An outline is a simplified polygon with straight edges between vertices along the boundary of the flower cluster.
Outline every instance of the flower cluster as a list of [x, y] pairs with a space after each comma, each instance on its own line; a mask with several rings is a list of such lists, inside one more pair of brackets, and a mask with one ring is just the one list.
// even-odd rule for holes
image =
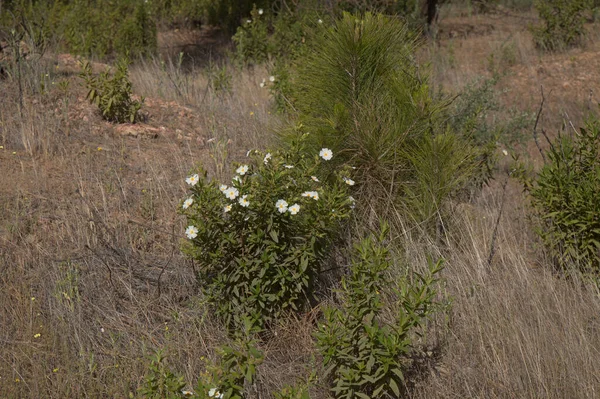
[[[250, 208], [251, 203], [249, 194], [240, 194], [240, 188], [243, 188], [243, 181], [242, 177], [249, 176], [248, 179], [252, 178], [249, 165], [244, 164], [237, 167], [236, 174], [232, 179], [235, 186], [228, 186], [222, 183], [218, 187], [219, 191], [224, 195], [227, 200], [234, 201], [242, 208]], [[275, 210], [281, 214], [289, 213], [291, 215], [296, 215], [300, 212], [301, 206], [297, 203], [290, 205], [284, 198], [279, 198], [275, 203]], [[187, 238], [191, 240], [195, 239], [198, 235], [199, 229], [194, 225], [189, 225], [186, 229], [185, 234]], [[319, 153], [319, 157], [327, 162], [333, 158], [333, 152], [327, 148], [322, 148]], [[320, 197], [319, 192], [315, 190], [301, 192], [300, 196], [318, 201]], [[197, 185], [199, 181], [199, 174], [193, 174], [185, 179], [186, 183], [193, 187]], [[195, 202], [194, 196], [191, 196], [184, 200], [181, 206], [183, 210], [189, 210]], [[222, 212], [225, 214], [230, 213], [234, 208], [235, 203], [226, 203], [221, 205]], [[268, 151], [261, 160], [263, 164], [268, 167], [272, 161], [273, 155]], [[342, 177], [343, 182], [350, 186], [355, 186], [355, 181], [347, 177]], [[295, 168], [294, 164], [282, 163], [278, 163], [284, 168], [290, 170]], [[319, 177], [311, 174], [309, 179], [315, 183], [320, 183]], [[351, 210], [355, 206], [355, 202], [353, 198], [349, 197]], [[253, 152], [259, 155], [258, 151], [251, 150], [245, 155], [250, 156]], [[331, 212], [336, 213], [332, 208]]]

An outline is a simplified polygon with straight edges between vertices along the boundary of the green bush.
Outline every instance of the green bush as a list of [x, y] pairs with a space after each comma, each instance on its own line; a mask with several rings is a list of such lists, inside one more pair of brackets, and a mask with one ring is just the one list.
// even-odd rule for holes
[[535, 0], [535, 6], [543, 23], [531, 28], [537, 46], [545, 50], [551, 51], [560, 50], [579, 44], [585, 34], [585, 29], [586, 13], [591, 10], [592, 4], [591, 0]]
[[[481, 151], [470, 138], [448, 130], [442, 112], [446, 105], [446, 101], [436, 101], [431, 96], [426, 74], [415, 62], [416, 38], [406, 25], [397, 19], [367, 13], [362, 19], [345, 13], [343, 18], [308, 43], [309, 48], [295, 64], [287, 95], [292, 115], [311, 131], [308, 144], [315, 150], [327, 142], [338, 156], [337, 162], [352, 165], [361, 184], [357, 186], [357, 195], [369, 196], [365, 203], [382, 205], [379, 210], [390, 209], [389, 201], [409, 209], [417, 198], [435, 205], [425, 213], [406, 209], [410, 216], [419, 215], [417, 222], [431, 220], [447, 196], [458, 191], [479, 165], [478, 155]], [[458, 174], [438, 185], [443, 191], [427, 194], [431, 185], [417, 187], [424, 182], [441, 181], [438, 174], [427, 176], [423, 173], [452, 170]], [[420, 151], [438, 150], [438, 152], [420, 155], [421, 160], [435, 160], [435, 168], [417, 169], [419, 162], [413, 155]], [[444, 141], [450, 145], [430, 145]], [[406, 201], [408, 187], [411, 200]], [[416, 192], [428, 195], [415, 196]]]
[[187, 179], [191, 189], [191, 196], [183, 202], [182, 211], [187, 217], [189, 226], [186, 233], [190, 239], [185, 251], [199, 263], [198, 278], [207, 298], [230, 329], [235, 329], [246, 316], [253, 317], [260, 327], [272, 321], [284, 312], [298, 310], [312, 294], [315, 279], [343, 220], [348, 217], [353, 202], [346, 192], [349, 182], [346, 171], [334, 172], [330, 165], [329, 156], [319, 157], [318, 152], [306, 156], [302, 140], [289, 151], [278, 151], [259, 156], [250, 164], [240, 166], [229, 187], [206, 179], [206, 173], [201, 170]]
[[125, 16], [124, 20], [118, 26], [114, 40], [114, 49], [116, 54], [125, 55], [129, 57], [135, 58], [154, 54], [157, 48], [157, 37], [156, 24], [151, 18], [144, 1], [140, 1], [133, 6], [133, 10], [125, 10], [121, 11]]
[[568, 269], [574, 264], [583, 272], [600, 273], [600, 198], [598, 194], [600, 190], [600, 122], [589, 122], [576, 136], [562, 136], [555, 140], [547, 153], [547, 162], [533, 182], [526, 182], [530, 192], [533, 207], [541, 223], [538, 232], [550, 254], [554, 257], [561, 268]]
[[161, 351], [157, 351], [151, 360], [145, 379], [144, 384], [139, 390], [140, 395], [145, 399], [176, 399], [183, 398], [182, 390], [186, 384], [183, 377], [174, 374], [165, 363], [166, 357]]
[[245, 389], [248, 384], [253, 384], [256, 374], [257, 366], [262, 363], [264, 356], [262, 352], [258, 349], [258, 344], [256, 340], [251, 337], [254, 333], [258, 332], [251, 319], [245, 318], [243, 322], [243, 329], [235, 333], [236, 337], [230, 344], [219, 347], [220, 362], [216, 365], [209, 367], [209, 381], [199, 380], [194, 398], [203, 399], [215, 398], [232, 399], [243, 399]]
[[246, 19], [238, 28], [232, 39], [236, 46], [235, 57], [239, 64], [259, 64], [268, 61], [282, 61], [295, 58], [299, 55], [310, 25], [318, 25], [318, 18], [312, 13], [290, 12], [281, 12], [275, 15], [270, 12], [254, 7], [250, 14], [250, 18]]
[[91, 66], [86, 62], [83, 66], [81, 76], [84, 80], [88, 90], [87, 99], [92, 103], [97, 105], [104, 119], [116, 123], [124, 123], [128, 122], [133, 123], [139, 120], [140, 116], [138, 112], [142, 106], [143, 100], [137, 101], [132, 98], [132, 90], [131, 83], [128, 78], [128, 60], [122, 59], [117, 62], [114, 74], [111, 76], [109, 69], [97, 76], [92, 75]]
[[[432, 265], [429, 274], [422, 276], [414, 272], [412, 277], [408, 275], [395, 282], [388, 275], [390, 262], [385, 240], [387, 230], [384, 226], [378, 238], [367, 237], [356, 246], [356, 258], [351, 267], [350, 275], [342, 281], [340, 308], [328, 307], [324, 309], [325, 320], [316, 334], [318, 347], [323, 356], [326, 374], [332, 378], [332, 393], [335, 398], [363, 398], [400, 397], [407, 381], [406, 372], [411, 368], [411, 357], [415, 348], [413, 337], [424, 327], [426, 320], [436, 308], [435, 295], [436, 276], [442, 269], [441, 262]], [[394, 318], [384, 317], [387, 298], [394, 302], [388, 306], [387, 313], [395, 313]], [[391, 292], [396, 283], [395, 292]]]
[[264, 11], [254, 8], [251, 13], [251, 18], [246, 20], [242, 25], [238, 27], [236, 32], [232, 39], [236, 46], [236, 57], [239, 62], [258, 64], [266, 61], [269, 57], [268, 40], [269, 38], [267, 22], [265, 20], [266, 16], [262, 16]]

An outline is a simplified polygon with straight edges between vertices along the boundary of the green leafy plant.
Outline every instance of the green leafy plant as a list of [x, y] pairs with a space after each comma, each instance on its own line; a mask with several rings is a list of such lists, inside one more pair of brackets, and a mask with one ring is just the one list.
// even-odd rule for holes
[[185, 382], [183, 377], [175, 375], [165, 363], [166, 356], [159, 350], [151, 358], [151, 362], [143, 385], [139, 390], [140, 395], [145, 399], [176, 399], [185, 397], [182, 391], [185, 386]]
[[230, 94], [232, 90], [232, 76], [225, 65], [218, 67], [210, 64], [209, 71], [209, 77], [210, 85], [213, 91], [218, 94]]
[[[411, 368], [411, 356], [415, 348], [413, 339], [424, 326], [426, 320], [436, 309], [436, 292], [437, 275], [442, 269], [442, 261], [432, 264], [428, 275], [421, 275], [414, 272], [400, 279], [394, 293], [389, 291], [394, 283], [388, 275], [390, 264], [389, 255], [385, 241], [388, 232], [385, 224], [378, 237], [367, 237], [355, 246], [356, 257], [351, 267], [350, 275], [343, 279], [340, 294], [340, 308], [328, 307], [324, 309], [325, 319], [316, 334], [318, 347], [323, 356], [326, 373], [332, 380], [332, 392], [335, 398], [361, 398], [400, 397], [406, 382], [406, 372]], [[396, 313], [391, 319], [383, 317], [390, 313]], [[389, 308], [386, 313], [386, 302], [394, 303]]]
[[186, 180], [191, 186], [191, 196], [183, 202], [182, 211], [186, 216], [189, 226], [186, 232], [189, 241], [183, 250], [199, 263], [198, 279], [209, 302], [213, 304], [230, 329], [234, 329], [247, 316], [254, 318], [258, 326], [262, 327], [285, 312], [298, 310], [311, 296], [315, 279], [343, 220], [349, 216], [353, 201], [348, 195], [347, 188], [351, 181], [347, 170], [334, 171], [329, 163], [332, 156], [331, 151], [324, 149], [319, 153], [308, 154], [304, 149], [305, 134], [290, 150], [255, 155], [253, 162], [239, 167], [229, 187], [207, 179], [202, 169]]
[[[308, 30], [310, 25], [318, 25], [318, 18], [311, 13], [295, 12], [281, 12], [275, 15], [262, 9], [254, 7], [250, 14], [250, 18], [246, 19], [243, 24], [238, 27], [236, 32], [232, 39], [236, 45], [235, 58], [241, 64], [259, 64], [267, 61], [292, 59], [299, 55]], [[313, 23], [308, 23], [309, 19]]]
[[255, 6], [251, 13], [251, 17], [238, 27], [232, 39], [236, 46], [236, 57], [239, 62], [246, 63], [251, 63], [258, 64], [266, 61], [269, 55], [268, 50], [268, 26], [264, 16]]
[[83, 64], [80, 76], [84, 79], [88, 91], [87, 98], [90, 102], [98, 106], [104, 119], [116, 123], [123, 123], [128, 122], [133, 123], [140, 120], [139, 112], [143, 102], [143, 98], [139, 101], [132, 99], [132, 85], [128, 77], [128, 61], [125, 59], [121, 59], [117, 62], [113, 76], [108, 69], [98, 76], [93, 76], [91, 66], [87, 62]]
[[[201, 398], [210, 397], [229, 399], [241, 399], [245, 397], [244, 392], [247, 385], [253, 383], [256, 373], [257, 366], [261, 364], [263, 360], [263, 353], [258, 349], [257, 342], [248, 335], [244, 336], [240, 335], [232, 344], [224, 346], [220, 348], [220, 361], [218, 365], [212, 368], [212, 382], [207, 383], [200, 381], [196, 390]], [[250, 328], [252, 321], [246, 319], [248, 324], [246, 328]], [[202, 396], [204, 392], [208, 396]]]
[[592, 0], [536, 0], [534, 4], [542, 21], [542, 23], [531, 28], [537, 46], [545, 50], [554, 51], [580, 44], [581, 40], [585, 34], [586, 13], [592, 9]]
[[274, 393], [274, 399], [311, 399], [306, 386], [302, 385], [300, 386], [288, 386], [284, 387], [281, 391]]
[[126, 17], [119, 25], [117, 29], [117, 33], [114, 39], [114, 48], [117, 54], [126, 55], [130, 57], [135, 57], [148, 56], [154, 54], [157, 48], [157, 35], [156, 24], [151, 17], [147, 8], [145, 1], [139, 1], [128, 9], [122, 11]]
[[574, 136], [561, 136], [554, 141], [547, 153], [547, 162], [534, 179], [524, 179], [532, 200], [532, 205], [541, 224], [537, 231], [550, 253], [556, 260], [560, 268], [567, 269], [575, 265], [583, 272], [600, 273], [600, 198], [598, 194], [600, 190], [600, 123], [592, 120]]

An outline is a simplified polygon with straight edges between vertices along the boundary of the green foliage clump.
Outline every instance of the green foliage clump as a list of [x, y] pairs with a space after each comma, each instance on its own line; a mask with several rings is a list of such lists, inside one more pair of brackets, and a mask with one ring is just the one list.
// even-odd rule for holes
[[532, 204], [541, 223], [538, 232], [550, 254], [554, 257], [561, 268], [568, 269], [574, 264], [584, 273], [600, 273], [600, 195], [600, 122], [589, 122], [575, 137], [562, 136], [555, 140], [547, 153], [547, 161], [533, 182], [525, 180], [532, 199]]
[[[131, 57], [137, 57], [153, 54], [156, 50], [157, 42], [156, 22], [145, 0], [127, 0], [115, 2], [108, 0], [35, 1], [19, 0], [6, 5], [6, 14], [0, 17], [0, 26], [11, 29], [17, 24], [26, 25], [34, 28], [40, 40], [47, 42], [54, 41], [71, 53], [102, 58], [114, 55], [127, 55]], [[14, 18], [7, 18], [10, 14]]]
[[548, 51], [562, 50], [569, 47], [580, 44], [585, 32], [586, 13], [591, 10], [592, 4], [591, 0], [535, 0], [535, 6], [543, 23], [531, 28], [537, 46]]
[[[384, 226], [378, 238], [367, 237], [356, 246], [356, 258], [351, 267], [350, 275], [342, 280], [341, 308], [328, 307], [324, 310], [325, 320], [316, 334], [318, 346], [323, 356], [327, 375], [332, 376], [333, 384], [331, 390], [335, 398], [365, 398], [400, 397], [407, 381], [406, 372], [411, 368], [411, 356], [414, 350], [414, 334], [424, 327], [425, 322], [435, 309], [437, 275], [442, 269], [441, 261], [431, 266], [430, 273], [424, 276], [414, 273], [399, 280], [395, 292], [389, 292], [394, 283], [388, 275], [390, 265], [389, 254], [384, 241], [388, 230]], [[395, 303], [386, 309], [386, 298]]]
[[232, 75], [228, 70], [226, 64], [219, 67], [211, 64], [209, 67], [209, 81], [211, 89], [217, 94], [230, 94], [232, 90]]
[[111, 76], [110, 71], [107, 70], [98, 76], [93, 76], [91, 67], [88, 62], [84, 64], [81, 76], [84, 80], [88, 91], [87, 98], [90, 102], [98, 106], [104, 119], [111, 122], [118, 123], [134, 123], [140, 119], [139, 111], [143, 102], [143, 97], [141, 102], [132, 98], [132, 85], [128, 78], [128, 61], [125, 59], [120, 59], [116, 65], [114, 74]]
[[281, 391], [274, 393], [274, 399], [310, 399], [310, 395], [306, 386], [302, 385], [303, 386], [288, 386], [284, 387]]
[[[419, 200], [436, 205], [420, 215], [418, 221], [431, 220], [447, 196], [458, 191], [480, 163], [478, 157], [480, 150], [471, 139], [448, 129], [442, 117], [446, 102], [434, 100], [425, 75], [414, 59], [418, 39], [404, 23], [396, 19], [367, 13], [361, 18], [348, 14], [309, 43], [310, 48], [296, 63], [287, 98], [291, 103], [289, 110], [311, 131], [310, 144], [317, 149], [324, 143], [329, 143], [334, 152], [339, 153], [338, 162], [352, 165], [360, 183], [357, 193], [369, 196], [369, 204], [391, 200], [408, 209], [412, 201], [405, 201], [408, 188], [412, 187], [410, 197], [419, 192]], [[459, 174], [436, 187], [443, 187], [443, 191], [430, 192], [430, 182], [440, 177], [436, 175], [425, 176], [423, 173], [452, 170]], [[418, 170], [421, 160], [434, 160], [435, 167]], [[449, 151], [444, 153], [418, 153], [418, 151]]]
[[140, 395], [145, 399], [176, 399], [183, 398], [182, 390], [185, 386], [184, 378], [173, 373], [166, 364], [166, 356], [159, 350], [151, 359], [145, 379], [144, 384], [139, 390]]
[[244, 392], [247, 385], [253, 383], [256, 375], [257, 366], [261, 364], [264, 357], [263, 353], [259, 350], [257, 341], [251, 336], [258, 331], [255, 326], [253, 321], [246, 317], [243, 322], [242, 330], [236, 333], [236, 338], [231, 344], [222, 346], [219, 350], [220, 361], [217, 365], [210, 367], [210, 376], [207, 381], [199, 380], [196, 390], [196, 398], [206, 399], [209, 398], [242, 399], [245, 397]]
[[184, 202], [182, 211], [187, 217], [189, 243], [184, 250], [199, 263], [198, 279], [203, 287], [209, 302], [213, 304], [229, 328], [238, 327], [242, 318], [249, 316], [255, 319], [258, 326], [264, 326], [285, 312], [298, 310], [312, 294], [313, 285], [330, 247], [340, 228], [340, 222], [348, 217], [353, 203], [347, 192], [347, 171], [334, 172], [328, 161], [320, 158], [318, 152], [308, 155], [301, 140], [290, 151], [277, 151], [256, 157], [250, 165], [240, 165], [230, 187], [206, 179], [206, 173], [201, 171], [188, 179], [192, 195]]
[[[246, 19], [238, 28], [232, 39], [236, 46], [235, 56], [238, 63], [243, 64], [259, 64], [270, 60], [275, 61], [281, 61], [296, 57], [299, 53], [309, 25], [307, 21], [310, 16], [297, 12], [281, 12], [275, 15], [268, 11], [254, 7], [250, 14], [250, 18]], [[318, 23], [315, 17], [312, 26]]]

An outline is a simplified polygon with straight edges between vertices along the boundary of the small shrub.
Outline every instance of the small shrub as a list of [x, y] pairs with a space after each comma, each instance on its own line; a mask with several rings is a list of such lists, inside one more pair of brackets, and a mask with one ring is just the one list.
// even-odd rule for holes
[[592, 4], [591, 0], [535, 0], [535, 6], [542, 20], [541, 24], [531, 28], [537, 46], [545, 50], [551, 51], [560, 50], [579, 44], [585, 33], [586, 12], [590, 11]]
[[243, 24], [238, 27], [232, 39], [236, 46], [236, 57], [239, 62], [244, 63], [260, 64], [268, 59], [268, 26], [262, 13], [256, 7], [252, 10], [250, 19], [245, 20]]
[[145, 399], [176, 399], [183, 398], [182, 390], [186, 384], [183, 377], [175, 375], [168, 367], [165, 362], [166, 356], [159, 350], [155, 355], [151, 357], [151, 362], [143, 385], [139, 390], [140, 395]]
[[229, 399], [241, 399], [245, 397], [244, 393], [245, 389], [248, 384], [253, 384], [256, 373], [257, 366], [261, 364], [264, 357], [263, 353], [259, 350], [257, 341], [251, 337], [260, 330], [255, 325], [253, 320], [249, 318], [244, 318], [240, 330], [235, 333], [236, 337], [234, 341], [230, 344], [222, 346], [218, 351], [219, 352], [220, 360], [218, 364], [209, 368], [209, 381], [199, 380], [196, 390], [196, 397], [200, 399], [218, 398]]
[[117, 54], [133, 57], [149, 56], [155, 53], [157, 46], [157, 37], [156, 24], [151, 18], [146, 6], [146, 1], [139, 1], [132, 10], [124, 10], [125, 19], [119, 24], [114, 41], [114, 48]]
[[284, 387], [281, 391], [274, 393], [274, 399], [310, 399], [310, 396], [307, 387], [302, 385], [303, 386], [288, 386]]
[[210, 64], [209, 73], [209, 80], [211, 89], [217, 94], [230, 94], [232, 90], [232, 76], [225, 65], [218, 67]]
[[187, 180], [191, 187], [191, 196], [183, 202], [182, 211], [187, 217], [189, 226], [186, 234], [190, 239], [184, 250], [199, 263], [198, 279], [205, 291], [208, 301], [213, 304], [230, 329], [236, 327], [244, 317], [253, 317], [259, 326], [263, 326], [284, 312], [298, 310], [311, 295], [315, 279], [332, 243], [340, 228], [340, 222], [349, 216], [352, 200], [347, 193], [347, 171], [334, 173], [327, 161], [315, 154], [305, 155], [302, 138], [290, 151], [278, 151], [259, 156], [250, 164], [240, 166], [229, 187], [206, 179], [206, 173], [201, 169]]
[[128, 77], [128, 61], [125, 59], [120, 59], [115, 68], [115, 73], [111, 76], [109, 69], [96, 77], [92, 73], [91, 67], [88, 62], [83, 65], [81, 76], [84, 80], [88, 91], [87, 98], [90, 102], [98, 106], [104, 119], [116, 123], [123, 123], [128, 122], [133, 123], [140, 120], [139, 112], [143, 102], [143, 97], [141, 102], [132, 98], [132, 85]]
[[547, 162], [538, 174], [534, 181], [526, 181], [529, 188], [533, 207], [541, 224], [537, 231], [550, 253], [556, 260], [559, 267], [566, 269], [575, 263], [583, 273], [600, 273], [600, 195], [600, 122], [595, 121], [587, 124], [585, 128], [580, 129], [580, 133], [571, 138], [563, 136], [556, 139], [547, 153]]
[[306, 20], [312, 18], [312, 25], [318, 24], [318, 19], [311, 14], [284, 12], [274, 15], [264, 10], [255, 8], [251, 10], [250, 18], [246, 19], [238, 28], [232, 39], [236, 46], [235, 57], [239, 64], [259, 64], [271, 60], [276, 60], [280, 61], [294, 58], [299, 54], [306, 35], [308, 27]]
[[[351, 267], [350, 275], [342, 280], [341, 308], [324, 308], [325, 320], [316, 334], [318, 347], [323, 356], [327, 374], [332, 378], [333, 384], [331, 390], [335, 398], [361, 398], [400, 397], [407, 380], [406, 373], [411, 367], [411, 356], [414, 350], [414, 334], [424, 327], [425, 320], [435, 311], [436, 275], [442, 270], [441, 261], [432, 266], [428, 275], [424, 276], [414, 273], [414, 278], [405, 277], [398, 282], [396, 293], [389, 292], [393, 282], [387, 275], [390, 264], [389, 254], [384, 241], [388, 229], [384, 226], [378, 238], [367, 237], [356, 246], [356, 258]], [[393, 320], [384, 320], [385, 298], [395, 298], [394, 304], [388, 311], [396, 313]]]

